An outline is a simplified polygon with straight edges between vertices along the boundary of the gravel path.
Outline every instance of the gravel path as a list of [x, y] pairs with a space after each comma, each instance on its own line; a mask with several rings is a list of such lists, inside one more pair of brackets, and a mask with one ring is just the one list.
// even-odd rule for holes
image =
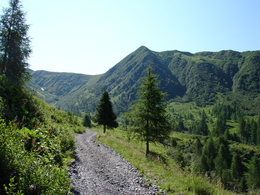
[[73, 185], [72, 193], [76, 195], [121, 195], [126, 194], [124, 195], [156, 194], [160, 189], [160, 187], [146, 182], [133, 166], [115, 151], [109, 147], [101, 144], [95, 141], [96, 133], [86, 129], [86, 132], [82, 134], [77, 135], [76, 138], [77, 147], [75, 152], [76, 154], [76, 160], [70, 168], [69, 174], [72, 181], [72, 187]]

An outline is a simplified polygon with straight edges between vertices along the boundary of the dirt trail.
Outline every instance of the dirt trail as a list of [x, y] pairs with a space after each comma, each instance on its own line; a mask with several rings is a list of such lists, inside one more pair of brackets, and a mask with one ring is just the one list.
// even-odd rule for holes
[[151, 194], [155, 194], [161, 189], [158, 186], [151, 184], [146, 183], [145, 181], [135, 168], [121, 156], [119, 154], [109, 147], [101, 144], [95, 141], [96, 133], [86, 129], [86, 132], [82, 134], [77, 135], [76, 138], [77, 147], [75, 152], [76, 154], [76, 161], [70, 168], [69, 176], [72, 181], [73, 188], [71, 193], [78, 195], [121, 195], [125, 194], [128, 195]]

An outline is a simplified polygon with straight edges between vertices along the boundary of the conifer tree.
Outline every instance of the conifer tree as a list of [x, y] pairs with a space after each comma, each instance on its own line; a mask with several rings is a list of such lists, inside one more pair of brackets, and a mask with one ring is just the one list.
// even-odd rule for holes
[[102, 95], [101, 96], [100, 100], [96, 109], [97, 111], [94, 117], [93, 116], [93, 121], [99, 124], [99, 125], [103, 125], [103, 132], [105, 133], [107, 128], [110, 129], [118, 127], [118, 123], [116, 121], [117, 118], [116, 115], [113, 110], [112, 103], [111, 103], [109, 95], [107, 91], [104, 91]]
[[260, 184], [260, 158], [255, 154], [252, 159], [250, 163], [249, 168], [247, 182], [249, 188], [252, 189], [259, 188]]
[[83, 119], [83, 126], [88, 127], [90, 128], [91, 126], [91, 121], [88, 114], [85, 114], [84, 118]]
[[260, 145], [260, 117], [259, 115], [257, 122], [257, 145]]
[[207, 122], [206, 124], [206, 119], [207, 117], [205, 111], [203, 110], [201, 117], [201, 119], [199, 123], [199, 129], [201, 133], [199, 134], [204, 135], [208, 135], [209, 132]]
[[220, 149], [221, 145], [223, 145], [223, 157], [226, 162], [228, 167], [230, 167], [231, 161], [231, 155], [229, 147], [229, 143], [225, 137], [224, 136], [220, 136], [220, 138], [219, 136], [215, 144], [216, 148]]
[[244, 169], [244, 165], [242, 164], [242, 160], [240, 156], [236, 153], [235, 153], [232, 159], [231, 168], [230, 167], [231, 173], [232, 178], [237, 182], [241, 182], [240, 181], [243, 175]]
[[221, 176], [223, 172], [223, 170], [228, 169], [228, 163], [226, 159], [225, 158], [225, 148], [223, 144], [221, 144], [219, 148], [217, 156], [214, 161], [215, 165], [215, 168], [217, 172], [217, 174]]
[[202, 154], [200, 158], [198, 166], [199, 172], [204, 174], [204, 173], [209, 171], [210, 170], [208, 164], [208, 160], [205, 154], [206, 153], [202, 153]]
[[130, 119], [133, 132], [135, 132], [140, 140], [145, 141], [146, 145], [146, 157], [149, 153], [149, 142], [158, 142], [165, 138], [169, 137], [170, 129], [170, 125], [167, 118], [166, 109], [166, 105], [164, 101], [166, 94], [162, 93], [160, 89], [157, 85], [157, 76], [151, 73], [151, 68], [148, 68], [147, 73], [147, 77], [145, 77], [142, 83], [138, 92], [139, 98], [135, 102], [130, 112], [125, 115]]
[[31, 52], [30, 43], [30, 39], [27, 33], [29, 29], [29, 25], [26, 24], [25, 14], [22, 10], [22, 6], [19, 0], [10, 0], [9, 4], [11, 4], [9, 8], [3, 10], [3, 14], [0, 19], [0, 74], [5, 74], [9, 81], [13, 84], [19, 85], [23, 85], [29, 78], [29, 74], [26, 69], [28, 66], [27, 60], [29, 57]]
[[177, 132], [183, 132], [185, 129], [183, 121], [181, 117], [178, 119], [177, 125], [175, 129]]
[[230, 133], [229, 129], [226, 129], [226, 130], [224, 134], [224, 138], [227, 140], [232, 140], [232, 135]]
[[249, 143], [252, 145], [256, 145], [257, 143], [257, 124], [252, 118], [251, 125], [250, 134]]
[[240, 118], [239, 121], [239, 132], [241, 137], [241, 141], [245, 143], [247, 139], [246, 125], [246, 121], [242, 118]]
[[226, 129], [226, 119], [224, 117], [221, 117], [217, 118], [217, 120], [214, 129], [213, 127], [212, 135], [214, 136], [218, 136], [223, 135]]
[[200, 156], [202, 152], [202, 148], [203, 146], [199, 138], [197, 138], [195, 144], [195, 154], [198, 156]]
[[203, 148], [202, 155], [203, 157], [203, 154], [206, 158], [207, 165], [208, 169], [207, 171], [211, 171], [214, 170], [215, 166], [214, 164], [214, 160], [216, 156], [216, 150], [214, 142], [212, 138], [209, 138], [205, 144]]

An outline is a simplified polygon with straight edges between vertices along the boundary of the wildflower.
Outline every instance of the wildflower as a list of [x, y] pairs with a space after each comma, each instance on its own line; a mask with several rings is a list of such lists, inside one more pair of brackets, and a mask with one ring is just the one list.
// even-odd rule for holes
[[30, 190], [32, 190], [36, 189], [36, 186], [32, 184], [32, 185], [29, 186]]

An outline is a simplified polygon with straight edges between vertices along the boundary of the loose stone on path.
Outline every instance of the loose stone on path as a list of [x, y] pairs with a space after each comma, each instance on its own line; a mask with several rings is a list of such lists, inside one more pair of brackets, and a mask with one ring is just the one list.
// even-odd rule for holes
[[77, 147], [75, 151], [76, 160], [71, 166], [69, 172], [70, 179], [72, 180], [72, 184], [73, 188], [71, 192], [76, 195], [139, 195], [143, 195], [156, 194], [156, 192], [161, 191], [160, 187], [146, 182], [144, 179], [133, 166], [120, 155], [109, 147], [95, 141], [96, 136], [96, 132], [93, 132], [88, 129], [85, 133], [76, 136], [76, 141]]

